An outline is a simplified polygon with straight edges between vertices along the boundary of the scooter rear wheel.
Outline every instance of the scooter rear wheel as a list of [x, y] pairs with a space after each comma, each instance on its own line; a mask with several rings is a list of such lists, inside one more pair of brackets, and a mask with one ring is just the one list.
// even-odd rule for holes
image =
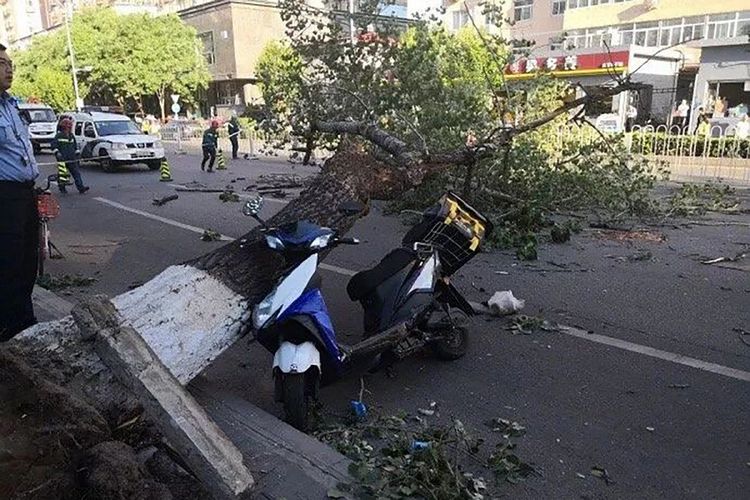
[[450, 308], [450, 319], [445, 317], [445, 327], [446, 329], [444, 337], [431, 343], [431, 348], [438, 358], [449, 361], [456, 360], [464, 356], [468, 349], [469, 343], [468, 326], [469, 318], [464, 312], [456, 308]]
[[282, 382], [283, 404], [287, 423], [301, 431], [306, 432], [310, 427], [312, 412], [312, 396], [308, 393], [305, 373], [284, 374]]

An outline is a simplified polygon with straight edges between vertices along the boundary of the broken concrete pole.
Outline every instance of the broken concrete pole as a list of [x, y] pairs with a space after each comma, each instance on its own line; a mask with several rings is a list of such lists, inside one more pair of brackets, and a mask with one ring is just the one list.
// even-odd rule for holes
[[242, 454], [165, 366], [135, 329], [123, 324], [113, 304], [107, 298], [99, 296], [88, 300], [73, 308], [73, 315], [84, 337], [94, 340], [94, 349], [119, 380], [138, 396], [146, 412], [204, 485], [216, 499], [233, 498], [253, 487], [253, 478], [243, 463]]

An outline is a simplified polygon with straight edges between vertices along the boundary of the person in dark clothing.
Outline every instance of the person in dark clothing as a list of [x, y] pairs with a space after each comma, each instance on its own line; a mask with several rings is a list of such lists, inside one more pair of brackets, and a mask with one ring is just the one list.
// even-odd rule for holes
[[37, 272], [39, 245], [39, 224], [34, 182], [39, 173], [34, 156], [27, 125], [21, 118], [16, 100], [7, 93], [13, 79], [13, 64], [4, 47], [0, 44], [0, 215], [0, 302], [0, 341], [6, 341], [36, 322], [31, 297]]
[[239, 142], [240, 126], [237, 116], [233, 115], [229, 122], [228, 127], [228, 131], [230, 140], [232, 147], [232, 159], [238, 159]]
[[[52, 145], [57, 161], [65, 163], [67, 169], [73, 177], [76, 187], [81, 195], [89, 190], [89, 186], [84, 186], [80, 172], [80, 165], [78, 160], [77, 143], [72, 131], [72, 121], [66, 117], [60, 124], [60, 129], [56, 135]], [[67, 191], [64, 183], [58, 181], [58, 186], [61, 193], [66, 193]]]
[[208, 172], [212, 172], [214, 163], [216, 156], [218, 144], [218, 121], [212, 120], [210, 128], [205, 131], [203, 135], [202, 145], [203, 157], [201, 165], [201, 170], [205, 170], [206, 162], [210, 159], [208, 166]]

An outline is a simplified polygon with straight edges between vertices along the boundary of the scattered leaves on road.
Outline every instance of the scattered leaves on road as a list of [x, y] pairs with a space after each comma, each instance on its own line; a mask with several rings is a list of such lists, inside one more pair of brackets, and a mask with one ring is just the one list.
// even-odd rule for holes
[[[455, 420], [446, 424], [429, 423], [423, 418], [402, 414], [398, 416], [370, 417], [369, 421], [351, 421], [322, 428], [314, 434], [317, 438], [335, 448], [353, 461], [348, 470], [356, 480], [356, 484], [340, 484], [328, 492], [328, 498], [376, 498], [381, 499], [417, 498], [481, 500], [488, 486], [481, 472], [492, 473], [498, 483], [504, 481], [516, 483], [535, 473], [534, 467], [522, 461], [515, 453], [515, 445], [506, 437], [482, 459], [483, 440], [470, 436], [462, 422]], [[519, 426], [512, 426], [518, 435]]]
[[219, 195], [219, 199], [223, 202], [239, 202], [240, 198], [238, 194], [233, 191], [228, 190], [224, 192]]
[[494, 418], [486, 424], [495, 432], [503, 433], [501, 434], [506, 438], [511, 437], [520, 437], [526, 434], [526, 428], [517, 422], [501, 418]]
[[214, 241], [219, 241], [221, 238], [221, 234], [211, 229], [206, 229], [200, 239], [203, 241], [209, 242]]
[[95, 278], [85, 277], [78, 274], [74, 275], [64, 274], [60, 276], [54, 276], [49, 274], [45, 274], [37, 278], [36, 284], [43, 288], [52, 291], [58, 291], [73, 287], [83, 287], [90, 286], [98, 280]]

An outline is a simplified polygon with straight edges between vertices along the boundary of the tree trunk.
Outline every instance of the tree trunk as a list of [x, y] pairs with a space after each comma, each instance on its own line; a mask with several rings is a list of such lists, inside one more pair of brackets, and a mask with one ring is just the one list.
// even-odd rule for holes
[[166, 89], [162, 89], [156, 92], [155, 94], [159, 103], [161, 116], [161, 122], [164, 123], [166, 119], [165, 106]]

